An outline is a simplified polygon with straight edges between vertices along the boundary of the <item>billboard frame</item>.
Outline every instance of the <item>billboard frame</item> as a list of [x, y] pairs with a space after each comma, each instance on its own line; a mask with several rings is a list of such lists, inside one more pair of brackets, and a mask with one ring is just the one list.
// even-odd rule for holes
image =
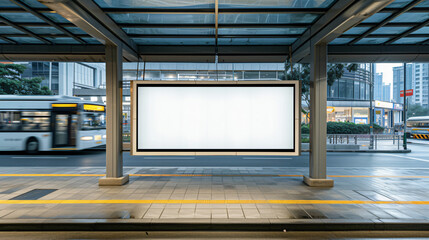
[[[190, 155], [262, 155], [285, 156], [299, 156], [301, 152], [301, 86], [300, 81], [296, 80], [268, 81], [145, 81], [131, 81], [130, 91], [131, 99], [131, 142], [130, 155], [153, 156]], [[294, 149], [274, 150], [269, 149], [259, 150], [251, 150], [253, 149], [236, 151], [235, 149], [227, 149], [215, 150], [211, 149], [203, 150], [199, 149], [195, 151], [186, 149], [182, 150], [174, 150], [168, 149], [156, 150], [146, 150], [138, 149], [137, 138], [138, 133], [137, 118], [137, 110], [138, 106], [137, 102], [138, 98], [137, 94], [137, 90], [140, 85], [182, 85], [180, 84], [189, 85], [209, 86], [224, 85], [241, 85], [239, 86], [254, 85], [266, 86], [273, 85], [287, 85], [294, 88], [294, 111]]]

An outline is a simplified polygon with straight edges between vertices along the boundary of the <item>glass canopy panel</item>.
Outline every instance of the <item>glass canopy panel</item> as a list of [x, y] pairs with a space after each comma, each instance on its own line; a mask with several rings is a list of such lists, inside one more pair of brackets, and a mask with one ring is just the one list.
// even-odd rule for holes
[[412, 33], [415, 34], [429, 34], [429, 26], [427, 27], [420, 28], [419, 30], [418, 30]]
[[151, 0], [94, 0], [101, 8], [175, 8], [173, 9], [182, 8], [214, 8], [214, 0], [159, 0], [155, 1]]
[[46, 39], [56, 44], [79, 44], [79, 42], [78, 42], [72, 38], [65, 37], [61, 37], [57, 38], [46, 37]]
[[391, 13], [377, 13], [373, 15], [361, 22], [364, 23], [378, 23], [382, 21], [391, 15]]
[[297, 38], [219, 38], [218, 40], [218, 44], [221, 45], [290, 45], [294, 42], [295, 42]]
[[53, 21], [57, 23], [68, 23], [69, 21], [60, 15], [56, 13], [43, 13], [43, 15], [44, 15]]
[[215, 20], [214, 14], [155, 14], [133, 13], [127, 14], [108, 14], [112, 19], [118, 23], [124, 23], [145, 24], [204, 24], [214, 24]]
[[391, 21], [392, 22], [404, 22], [411, 23], [415, 22], [419, 23], [427, 20], [428, 18], [429, 20], [429, 13], [406, 13], [399, 15], [399, 16]]
[[220, 34], [218, 35], [278, 35], [297, 34], [301, 34], [307, 29], [305, 28], [220, 28], [218, 33]]
[[418, 8], [423, 8], [424, 7], [429, 8], [429, 0], [426, 0], [416, 6]]
[[411, 28], [409, 27], [382, 27], [370, 34], [400, 34], [404, 32], [409, 29]]
[[403, 38], [399, 39], [396, 41], [391, 44], [415, 44], [428, 40], [429, 38], [421, 37], [409, 37], [407, 38]]
[[335, 39], [328, 44], [332, 45], [343, 45], [348, 43], [354, 39], [355, 38], [337, 38]]
[[20, 0], [22, 1], [31, 7], [38, 8], [48, 8], [45, 5], [41, 3], [36, 0]]
[[94, 38], [86, 37], [82, 37], [84, 38], [80, 38], [89, 44], [101, 44], [99, 41]]
[[160, 35], [213, 35], [215, 34], [215, 30], [210, 28], [122, 28], [126, 34], [141, 34]]
[[354, 27], [350, 29], [343, 34], [362, 34], [371, 28], [369, 27]]
[[86, 32], [85, 32], [79, 28], [77, 27], [66, 27], [64, 28], [74, 34], [86, 34]]
[[39, 23], [44, 22], [44, 21], [35, 16], [30, 13], [24, 12], [20, 13], [0, 13], [0, 17], [1, 16], [13, 22], [18, 22], [16, 23], [24, 22], [28, 22]]
[[12, 27], [8, 26], [0, 26], [0, 34], [22, 34], [24, 33]]
[[307, 0], [303, 1], [291, 0], [263, 0], [265, 1], [257, 0], [219, 0], [219, 8], [327, 8], [336, 0]]
[[396, 0], [387, 6], [385, 7], [388, 8], [400, 8], [404, 7], [408, 4], [412, 2], [412, 0]]
[[141, 45], [214, 45], [215, 43], [215, 39], [213, 38], [132, 38], [135, 42], [136, 44]]
[[5, 8], [9, 7], [7, 8], [13, 7], [17, 7], [17, 5], [16, 5], [9, 0], [0, 0], [0, 8]]
[[369, 44], [367, 45], [376, 44], [381, 44], [389, 40], [391, 38], [364, 38], [362, 39], [355, 44]]
[[27, 29], [36, 34], [51, 34], [53, 35], [58, 34], [62, 34], [62, 32], [53, 27], [24, 27]]
[[9, 42], [4, 41], [0, 39], [0, 44], [7, 44]]
[[9, 37], [9, 39], [13, 40], [19, 43], [26, 44], [37, 44], [44, 43], [39, 40], [35, 38], [29, 37]]
[[305, 23], [311, 24], [319, 15], [317, 14], [219, 14], [219, 23], [224, 24], [240, 24], [244, 23], [265, 24], [274, 24], [278, 23], [282, 24]]

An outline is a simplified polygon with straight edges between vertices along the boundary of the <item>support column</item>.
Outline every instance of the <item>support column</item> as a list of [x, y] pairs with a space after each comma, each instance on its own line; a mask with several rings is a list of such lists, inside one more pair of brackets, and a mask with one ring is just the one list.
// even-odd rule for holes
[[309, 176], [304, 176], [304, 181], [308, 186], [323, 187], [333, 187], [333, 179], [327, 179], [326, 170], [326, 156], [327, 134], [327, 72], [327, 44], [318, 44], [316, 45], [312, 45], [311, 50], [311, 60], [310, 64], [311, 68], [310, 83], [310, 157]]
[[122, 56], [122, 46], [106, 45], [106, 123], [106, 178], [99, 178], [99, 186], [119, 186], [129, 182], [129, 175], [123, 175], [122, 143]]

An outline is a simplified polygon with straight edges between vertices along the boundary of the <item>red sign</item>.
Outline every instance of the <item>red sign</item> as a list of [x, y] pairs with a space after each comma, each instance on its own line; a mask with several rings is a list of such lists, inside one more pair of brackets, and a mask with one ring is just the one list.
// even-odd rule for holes
[[[406, 96], [412, 96], [413, 94], [413, 89], [410, 89], [406, 90]], [[400, 92], [400, 97], [404, 97], [404, 92], [402, 89]]]

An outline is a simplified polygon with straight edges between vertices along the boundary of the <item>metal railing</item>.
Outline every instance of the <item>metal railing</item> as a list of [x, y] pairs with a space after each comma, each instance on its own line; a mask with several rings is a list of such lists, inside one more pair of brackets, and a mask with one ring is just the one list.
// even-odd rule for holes
[[[399, 150], [403, 148], [403, 134], [371, 134], [373, 135], [368, 134], [327, 134], [327, 144], [334, 145], [356, 145], [360, 146], [360, 149], [381, 150]], [[302, 134], [301, 137], [302, 143], [309, 143], [309, 134]]]

